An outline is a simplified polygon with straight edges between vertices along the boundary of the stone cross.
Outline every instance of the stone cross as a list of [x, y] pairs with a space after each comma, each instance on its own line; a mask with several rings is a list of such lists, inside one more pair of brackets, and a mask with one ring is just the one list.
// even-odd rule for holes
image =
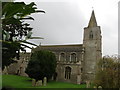
[[36, 80], [34, 79], [32, 79], [32, 86], [35, 86], [36, 84]]
[[46, 86], [47, 82], [47, 78], [45, 76], [43, 80], [43, 85]]

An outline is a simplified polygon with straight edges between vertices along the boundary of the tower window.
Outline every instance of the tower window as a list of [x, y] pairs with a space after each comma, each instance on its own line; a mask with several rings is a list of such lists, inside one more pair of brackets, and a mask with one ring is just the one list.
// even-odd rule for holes
[[93, 39], [93, 32], [91, 30], [90, 33], [89, 38], [92, 39]]
[[71, 68], [70, 67], [66, 67], [65, 70], [65, 79], [70, 79], [71, 75]]

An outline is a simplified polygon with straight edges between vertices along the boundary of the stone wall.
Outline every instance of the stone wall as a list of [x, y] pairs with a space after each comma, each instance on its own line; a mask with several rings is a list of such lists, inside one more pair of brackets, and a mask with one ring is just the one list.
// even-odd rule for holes
[[[62, 81], [62, 82], [70, 82], [70, 83], [73, 83], [76, 84], [79, 83], [80, 84], [82, 81], [81, 81], [81, 69], [80, 69], [81, 67], [80, 64], [71, 64], [69, 63], [69, 64], [64, 64], [65, 63], [61, 64], [60, 63], [57, 65], [56, 71], [57, 71], [57, 81]], [[66, 67], [70, 67], [71, 68], [71, 74], [70, 74], [70, 78], [69, 79], [65, 78], [65, 69]], [[79, 80], [78, 79], [77, 77], [78, 77], [78, 74], [80, 76]], [[78, 82], [79, 81], [79, 82]]]
[[[39, 50], [49, 50], [51, 51], [56, 55], [57, 63], [56, 71], [57, 75], [56, 81], [68, 82], [78, 84], [76, 83], [80, 84], [82, 81], [81, 77], [82, 78], [81, 74], [82, 76], [81, 70], [83, 62], [83, 51], [84, 53], [83, 49], [82, 44], [77, 44], [79, 45], [60, 45], [56, 46], [58, 45], [54, 46], [55, 45], [51, 46], [40, 46], [34, 49], [33, 48], [33, 52]], [[65, 69], [66, 67], [70, 67], [71, 68], [71, 72], [69, 76], [71, 77], [69, 79], [65, 78], [65, 71], [66, 73]]]
[[8, 74], [14, 74], [23, 76], [27, 76], [27, 73], [26, 75], [25, 70], [27, 66], [28, 62], [30, 58], [30, 53], [21, 53], [20, 55], [20, 59], [19, 60], [15, 60], [16, 62], [17, 63], [13, 63], [7, 68]]

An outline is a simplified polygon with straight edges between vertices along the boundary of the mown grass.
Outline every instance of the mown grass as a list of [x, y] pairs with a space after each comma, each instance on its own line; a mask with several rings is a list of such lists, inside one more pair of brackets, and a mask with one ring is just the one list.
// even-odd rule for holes
[[2, 87], [2, 75], [0, 75], [0, 87]]
[[32, 86], [32, 82], [30, 78], [26, 77], [19, 76], [15, 75], [2, 75], [2, 81], [3, 87], [19, 88], [84, 88], [87, 86], [84, 84], [80, 85], [68, 83], [62, 82], [51, 81], [47, 83], [47, 86], [43, 86], [35, 87]]

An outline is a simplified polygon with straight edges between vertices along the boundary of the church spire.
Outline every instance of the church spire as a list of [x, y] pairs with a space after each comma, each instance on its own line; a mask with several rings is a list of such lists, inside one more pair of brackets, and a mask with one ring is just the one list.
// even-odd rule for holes
[[93, 9], [91, 16], [88, 26], [89, 27], [96, 27], [97, 25], [96, 19], [95, 16], [94, 11]]

